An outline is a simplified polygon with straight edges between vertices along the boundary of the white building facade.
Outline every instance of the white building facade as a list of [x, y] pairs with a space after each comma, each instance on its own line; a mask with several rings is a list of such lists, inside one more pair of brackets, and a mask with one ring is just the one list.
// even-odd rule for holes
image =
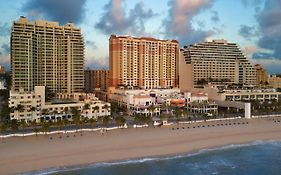
[[22, 92], [24, 91], [16, 92], [10, 91], [9, 107], [12, 109], [10, 116], [11, 119], [22, 120], [29, 122], [34, 121], [34, 120], [38, 122], [43, 120], [48, 121], [56, 121], [59, 119], [63, 120], [64, 119], [72, 120], [72, 116], [71, 112], [72, 108], [76, 108], [79, 112], [81, 116], [89, 119], [92, 118], [96, 119], [96, 118], [104, 116], [108, 116], [111, 114], [110, 107], [110, 103], [108, 103], [101, 101], [92, 94], [81, 93], [65, 94], [60, 94], [58, 99], [54, 100], [51, 102], [45, 102], [45, 86], [35, 86], [35, 90], [32, 92]]

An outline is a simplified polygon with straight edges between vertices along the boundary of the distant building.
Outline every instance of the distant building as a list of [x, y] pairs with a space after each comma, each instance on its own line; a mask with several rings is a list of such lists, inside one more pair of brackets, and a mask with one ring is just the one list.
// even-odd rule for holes
[[256, 71], [254, 67], [250, 62], [243, 54], [237, 44], [233, 43], [229, 43], [225, 40], [212, 40], [214, 41], [201, 43], [187, 46], [181, 49], [180, 64], [180, 87], [181, 91], [189, 91], [193, 88], [206, 84], [209, 82], [221, 84], [234, 84], [256, 85]]
[[2, 75], [6, 73], [6, 70], [4, 66], [0, 65], [0, 75]]
[[[17, 91], [10, 91], [9, 106], [11, 108], [10, 119], [17, 119], [15, 120], [30, 122], [34, 120], [38, 122], [42, 120], [45, 121], [69, 120], [73, 120], [71, 110], [72, 108], [76, 108], [80, 112], [82, 117], [87, 118], [95, 118], [110, 115], [110, 103], [106, 103], [96, 98], [94, 94], [78, 93], [74, 93], [70, 94], [66, 93], [57, 94], [57, 99], [54, 99], [50, 102], [45, 102], [45, 86], [35, 86], [35, 90], [30, 92], [24, 91], [23, 90]], [[86, 105], [89, 108], [85, 108]]]
[[279, 77], [275, 75], [272, 75], [268, 77], [268, 84], [270, 87], [277, 88], [281, 88], [281, 77]]
[[85, 70], [85, 91], [89, 93], [90, 92], [94, 92], [95, 90], [99, 90], [106, 91], [109, 85], [109, 79], [108, 74], [109, 76], [109, 71], [107, 70]]
[[161, 40], [152, 38], [144, 37], [139, 38], [128, 36], [119, 36], [111, 35], [109, 42], [109, 68], [110, 68], [109, 72], [110, 87], [137, 87], [145, 89], [160, 88], [167, 88], [178, 87], [178, 69], [179, 47], [179, 43], [175, 40]]
[[51, 92], [58, 93], [65, 93], [84, 92], [84, 40], [79, 28], [74, 27], [73, 23], [70, 22], [61, 27], [59, 23], [47, 21], [39, 20], [32, 22], [28, 21], [28, 19], [24, 17], [20, 17], [18, 21], [13, 22], [11, 34], [11, 70], [12, 90], [17, 91], [21, 89], [25, 91], [33, 91], [35, 86], [46, 86]]
[[256, 80], [258, 81], [256, 81], [257, 85], [265, 85], [269, 83], [268, 80], [268, 76], [269, 76], [266, 70], [262, 67], [261, 66], [260, 64], [256, 64], [255, 67], [257, 76]]

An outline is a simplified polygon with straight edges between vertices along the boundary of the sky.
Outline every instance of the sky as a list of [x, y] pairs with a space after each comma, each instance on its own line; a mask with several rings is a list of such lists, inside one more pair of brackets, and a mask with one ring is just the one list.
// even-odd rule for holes
[[0, 0], [0, 64], [10, 67], [10, 32], [13, 21], [17, 21], [20, 16], [25, 16], [31, 21], [42, 19], [52, 21], [56, 21], [63, 25], [71, 20], [78, 28], [81, 28], [85, 43], [85, 67], [92, 69], [107, 69], [108, 65], [109, 47], [108, 40], [111, 34], [120, 35], [145, 36], [163, 39], [175, 39], [179, 41], [181, 46], [207, 41], [214, 39], [224, 39], [238, 44], [243, 52], [250, 60], [254, 64], [260, 64], [272, 74], [281, 73], [281, 0], [13, 0], [9, 1], [5, 0]]

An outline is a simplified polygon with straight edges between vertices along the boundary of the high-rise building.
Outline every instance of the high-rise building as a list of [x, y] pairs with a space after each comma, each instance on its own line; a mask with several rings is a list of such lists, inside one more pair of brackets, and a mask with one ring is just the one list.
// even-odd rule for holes
[[101, 90], [106, 91], [108, 86], [109, 81], [108, 80], [109, 76], [108, 78], [109, 71], [107, 70], [85, 70], [85, 91], [88, 92], [94, 92], [96, 90]]
[[256, 77], [256, 81], [257, 85], [260, 85], [268, 83], [268, 76], [269, 76], [266, 70], [262, 67], [261, 66], [260, 64], [256, 64], [255, 67], [257, 75]]
[[183, 91], [187, 91], [197, 86], [201, 86], [209, 82], [218, 83], [237, 84], [252, 85], [256, 85], [256, 71], [254, 66], [250, 62], [244, 55], [238, 46], [234, 43], [229, 43], [225, 40], [212, 40], [214, 41], [201, 43], [187, 46], [181, 49], [180, 66], [180, 89]]
[[34, 86], [46, 86], [51, 92], [58, 93], [67, 93], [80, 92], [84, 90], [84, 41], [80, 29], [76, 27], [70, 22], [61, 27], [58, 22], [53, 22], [40, 20], [31, 22], [25, 17], [20, 17], [19, 21], [13, 22], [11, 37], [11, 68], [12, 90], [17, 91], [21, 89], [25, 91], [30, 91], [34, 90]]
[[124, 86], [130, 87], [149, 88], [169, 88], [178, 86], [178, 67], [179, 47], [179, 43], [175, 40], [162, 40], [151, 38], [143, 37], [139, 38], [128, 36], [118, 36], [112, 35], [109, 40], [109, 55], [110, 61], [109, 65], [110, 69], [109, 73], [110, 85], [112, 87]]

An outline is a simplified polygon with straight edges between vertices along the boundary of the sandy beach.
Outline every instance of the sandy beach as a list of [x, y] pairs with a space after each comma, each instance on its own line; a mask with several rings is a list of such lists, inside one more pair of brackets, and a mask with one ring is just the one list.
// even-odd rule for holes
[[6, 138], [3, 143], [0, 143], [0, 170], [1, 174], [14, 174], [22, 172], [26, 172], [54, 167], [69, 166], [91, 163], [145, 157], [186, 153], [206, 148], [218, 147], [224, 145], [245, 143], [257, 140], [267, 140], [271, 139], [276, 140], [281, 140], [281, 123], [277, 121], [281, 118], [273, 120], [265, 119], [241, 119], [229, 121], [205, 122], [201, 123], [172, 125], [172, 126], [152, 128], [124, 129], [109, 131], [102, 135], [100, 132], [84, 132], [82, 136], [78, 133], [74, 134], [62, 134], [21, 137]]

